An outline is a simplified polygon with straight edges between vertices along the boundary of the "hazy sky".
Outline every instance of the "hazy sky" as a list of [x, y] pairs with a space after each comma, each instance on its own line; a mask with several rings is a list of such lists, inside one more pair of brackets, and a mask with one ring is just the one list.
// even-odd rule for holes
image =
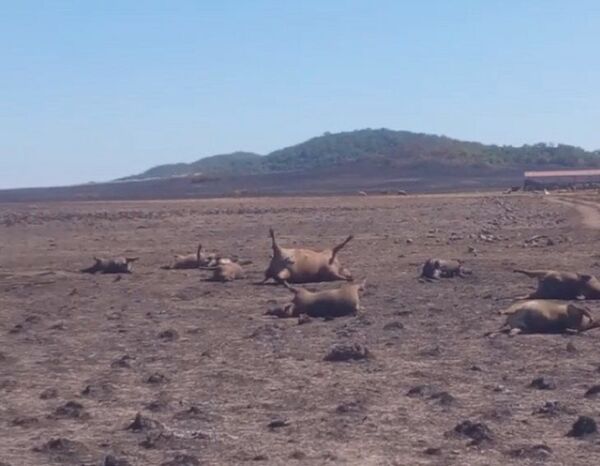
[[388, 0], [290, 1], [274, 0], [54, 1], [0, 0], [0, 188], [63, 184], [110, 179], [139, 172], [159, 163], [191, 161], [201, 157], [240, 149], [266, 153], [320, 134], [368, 127], [402, 129], [501, 144], [562, 142], [600, 150], [600, 2], [593, 0]]

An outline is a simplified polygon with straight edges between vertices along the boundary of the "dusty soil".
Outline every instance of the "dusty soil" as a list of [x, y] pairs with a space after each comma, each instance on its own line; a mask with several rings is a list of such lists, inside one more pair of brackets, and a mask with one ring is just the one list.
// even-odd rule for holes
[[401, 167], [375, 167], [367, 163], [307, 171], [214, 178], [199, 182], [193, 177], [177, 177], [132, 181], [110, 182], [58, 187], [15, 189], [0, 189], [0, 202], [87, 201], [107, 201], [155, 200], [242, 197], [253, 197], [355, 195], [361, 190], [371, 194], [395, 193], [400, 189], [413, 194], [500, 190], [505, 190], [510, 186], [521, 186], [523, 182], [523, 170], [513, 169], [496, 171], [482, 170], [471, 170], [467, 167], [446, 168], [436, 171], [419, 169], [407, 170]]
[[[565, 435], [582, 414], [600, 420], [600, 394], [583, 395], [600, 381], [600, 330], [577, 336], [548, 335], [484, 338], [483, 333], [501, 326], [502, 318], [494, 313], [512, 302], [505, 298], [529, 292], [535, 283], [511, 272], [514, 267], [558, 268], [599, 273], [600, 257], [595, 250], [600, 216], [600, 196], [561, 196], [521, 195], [291, 198], [153, 202], [0, 204], [0, 463], [14, 466], [52, 464], [84, 465], [305, 464], [399, 465], [570, 464], [600, 464], [600, 438], [593, 434], [581, 439]], [[307, 322], [264, 316], [266, 309], [288, 301], [291, 294], [281, 286], [258, 286], [270, 254], [268, 226], [275, 226], [284, 245], [332, 246], [352, 231], [356, 238], [340, 254], [341, 261], [368, 283], [360, 316]], [[208, 272], [160, 270], [174, 254], [193, 252], [199, 240], [209, 249], [251, 260], [248, 279], [226, 284], [207, 282]], [[422, 262], [432, 256], [464, 259], [473, 276], [428, 283], [417, 280]], [[92, 255], [140, 256], [132, 275], [83, 275], [77, 271], [90, 264]], [[324, 360], [332, 344], [359, 344], [368, 349], [369, 358], [344, 362]], [[322, 290], [338, 284], [308, 285]], [[600, 316], [600, 302], [589, 307]]]

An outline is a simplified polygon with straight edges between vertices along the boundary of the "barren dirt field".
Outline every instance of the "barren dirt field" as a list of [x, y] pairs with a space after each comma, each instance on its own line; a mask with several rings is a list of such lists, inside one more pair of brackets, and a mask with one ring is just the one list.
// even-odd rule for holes
[[[556, 196], [487, 194], [483, 195], [297, 198], [95, 203], [0, 204], [0, 465], [236, 465], [240, 464], [375, 465], [471, 465], [508, 464], [600, 465], [600, 437], [573, 438], [566, 435], [580, 415], [600, 419], [600, 390], [587, 391], [600, 382], [600, 329], [577, 335], [534, 335], [483, 337], [484, 332], [498, 328], [504, 319], [495, 312], [512, 303], [507, 297], [522, 295], [534, 289], [534, 280], [512, 273], [514, 267], [560, 269], [600, 274], [600, 253], [597, 249], [600, 210], [599, 195]], [[271, 253], [268, 227], [274, 227], [283, 246], [332, 247], [352, 232], [356, 237], [339, 255], [357, 279], [368, 279], [359, 316], [305, 322], [263, 315], [268, 309], [291, 300], [291, 293], [282, 286], [259, 286]], [[198, 270], [161, 270], [177, 253], [193, 253], [199, 240], [209, 249], [251, 260], [246, 279], [225, 284], [206, 281], [211, 273]], [[463, 259], [473, 275], [430, 283], [419, 281], [421, 263], [432, 256]], [[131, 275], [88, 275], [77, 272], [92, 263], [92, 256], [139, 256]], [[333, 344], [358, 343], [368, 348], [369, 358], [344, 362], [324, 360]], [[306, 285], [312, 289], [336, 288], [340, 283]], [[588, 302], [591, 311], [600, 318], [600, 303]]]

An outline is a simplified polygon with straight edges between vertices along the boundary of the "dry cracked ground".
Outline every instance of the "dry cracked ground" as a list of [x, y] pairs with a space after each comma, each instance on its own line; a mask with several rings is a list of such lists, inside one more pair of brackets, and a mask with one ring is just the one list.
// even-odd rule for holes
[[[600, 259], [595, 247], [600, 224], [599, 195], [560, 196], [486, 194], [440, 196], [294, 198], [156, 202], [0, 204], [0, 465], [205, 465], [248, 464], [369, 465], [600, 464], [600, 437], [593, 433], [580, 437], [567, 435], [581, 415], [600, 421], [600, 329], [579, 335], [482, 336], [503, 323], [495, 312], [534, 287], [532, 280], [511, 273], [514, 267], [553, 268], [599, 273]], [[328, 247], [352, 233], [356, 237], [339, 256], [358, 278], [367, 277], [368, 285], [362, 300], [364, 310], [359, 316], [307, 322], [264, 316], [266, 310], [291, 299], [284, 287], [258, 285], [270, 255], [268, 228], [274, 226], [283, 244]], [[199, 240], [209, 249], [251, 260], [247, 279], [225, 284], [207, 282], [208, 272], [161, 270], [174, 254], [193, 252]], [[418, 281], [421, 263], [431, 256], [464, 259], [473, 275], [431, 283]], [[92, 255], [140, 256], [132, 275], [84, 275], [77, 270], [91, 264]], [[335, 344], [359, 347], [358, 360], [330, 361], [325, 358]], [[574, 431], [593, 431], [593, 426], [580, 421]], [[589, 302], [590, 310], [600, 317], [600, 303]], [[309, 288], [332, 288], [338, 284], [315, 284]]]

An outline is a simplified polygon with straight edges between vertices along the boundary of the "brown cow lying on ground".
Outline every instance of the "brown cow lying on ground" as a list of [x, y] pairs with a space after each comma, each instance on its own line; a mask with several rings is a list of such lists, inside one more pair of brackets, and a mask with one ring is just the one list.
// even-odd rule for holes
[[290, 283], [301, 283], [343, 280], [352, 280], [352, 276], [348, 270], [342, 267], [336, 256], [347, 243], [353, 239], [352, 235], [340, 244], [331, 249], [319, 251], [301, 248], [284, 248], [279, 246], [276, 240], [274, 232], [271, 228], [270, 233], [272, 241], [273, 256], [265, 275], [264, 283], [270, 279], [274, 279], [278, 284], [286, 281]]
[[201, 270], [212, 270], [213, 274], [209, 281], [225, 282], [232, 281], [241, 278], [243, 278], [245, 274], [242, 266], [238, 263], [225, 258], [220, 258], [219, 262], [216, 266], [208, 267], [200, 267]]
[[217, 265], [218, 258], [215, 253], [211, 253], [207, 254], [202, 252], [202, 244], [199, 243], [196, 254], [180, 255], [176, 255], [172, 264], [160, 268], [167, 270], [172, 270], [195, 269], [203, 266], [208, 267]]
[[127, 257], [120, 257], [108, 259], [94, 257], [95, 264], [80, 271], [83, 273], [89, 273], [93, 274], [98, 273], [108, 274], [121, 273], [131, 273], [132, 271], [133, 262], [138, 261], [137, 257], [133, 258]]
[[600, 322], [595, 322], [587, 308], [572, 304], [541, 300], [530, 300], [514, 304], [499, 314], [508, 315], [505, 323], [499, 330], [486, 333], [485, 336], [494, 336], [500, 333], [507, 333], [512, 336], [522, 333], [565, 333], [570, 332], [574, 333], [586, 331], [600, 326]]
[[313, 317], [332, 318], [351, 315], [355, 315], [361, 309], [360, 302], [359, 292], [364, 291], [366, 282], [364, 279], [360, 284], [344, 284], [340, 288], [315, 292], [310, 291], [300, 287], [292, 287], [286, 281], [284, 284], [294, 295], [291, 303], [282, 308], [269, 313], [282, 317], [297, 317], [304, 314]]
[[538, 282], [537, 290], [524, 298], [529, 299], [556, 299], [563, 300], [586, 299], [600, 299], [600, 281], [595, 277], [591, 275], [548, 270], [525, 270], [515, 269], [514, 272], [524, 274], [532, 278], [537, 278]]

